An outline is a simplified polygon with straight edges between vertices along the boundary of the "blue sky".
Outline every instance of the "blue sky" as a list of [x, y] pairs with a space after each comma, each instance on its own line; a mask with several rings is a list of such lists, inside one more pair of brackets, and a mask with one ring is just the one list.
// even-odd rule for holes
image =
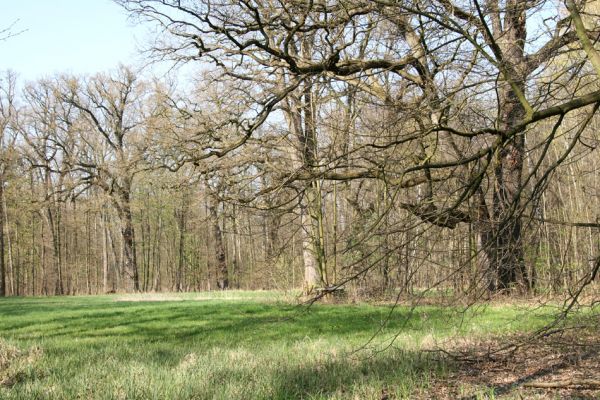
[[109, 0], [0, 0], [0, 29], [6, 28], [17, 21], [11, 31], [15, 32], [26, 30], [16, 36], [0, 42], [0, 71], [11, 69], [17, 72], [22, 80], [32, 80], [59, 72], [83, 74], [109, 70], [121, 62], [125, 64], [139, 64], [141, 59], [136, 50], [144, 45], [147, 30], [128, 21], [125, 11]]

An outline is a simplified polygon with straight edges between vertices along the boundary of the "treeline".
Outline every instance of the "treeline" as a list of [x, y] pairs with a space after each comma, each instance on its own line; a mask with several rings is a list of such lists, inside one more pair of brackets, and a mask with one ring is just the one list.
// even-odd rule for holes
[[[600, 56], [592, 43], [596, 37], [594, 4], [556, 6], [553, 2], [490, 2], [486, 8], [475, 2], [366, 1], [336, 2], [176, 2], [143, 0], [119, 2], [132, 14], [165, 27], [154, 53], [199, 66], [197, 81], [183, 85], [123, 66], [91, 77], [59, 76], [18, 85], [15, 75], [8, 72], [2, 80], [0, 295], [22, 295], [229, 289], [303, 288], [306, 293], [320, 293], [341, 286], [365, 297], [418, 293], [424, 290], [476, 297], [507, 293], [557, 293], [592, 284], [600, 267], [597, 203], [599, 193], [598, 124]], [[535, 13], [555, 11], [542, 25]]]

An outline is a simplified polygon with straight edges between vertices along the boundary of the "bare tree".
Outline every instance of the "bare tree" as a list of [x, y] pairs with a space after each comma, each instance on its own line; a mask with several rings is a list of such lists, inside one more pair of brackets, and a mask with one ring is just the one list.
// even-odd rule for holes
[[144, 119], [149, 112], [143, 103], [147, 90], [142, 81], [137, 78], [135, 72], [125, 67], [121, 66], [116, 73], [109, 75], [100, 74], [81, 82], [75, 79], [65, 79], [60, 87], [61, 99], [79, 110], [81, 137], [73, 167], [83, 175], [82, 180], [85, 184], [100, 187], [109, 197], [118, 214], [121, 224], [121, 234], [123, 249], [123, 260], [122, 271], [124, 287], [127, 292], [140, 290], [139, 277], [135, 244], [135, 231], [131, 206], [133, 182], [136, 175], [144, 169], [144, 152], [147, 145], [142, 138], [144, 131]]
[[[528, 144], [529, 133], [544, 120], [556, 123], [554, 131], [564, 122], [564, 116], [574, 110], [587, 109], [600, 100], [600, 92], [588, 89], [561, 96], [557, 95], [558, 82], [540, 73], [560, 54], [568, 52], [575, 56], [564, 72], [585, 62], [578, 50], [582, 49], [592, 64], [596, 64], [596, 52], [590, 42], [599, 35], [578, 23], [577, 6], [568, 1], [569, 15], [554, 11], [555, 17], [528, 36], [527, 26], [541, 9], [550, 10], [555, 4], [549, 1], [433, 1], [360, 1], [342, 2], [270, 1], [264, 2], [121, 0], [121, 4], [133, 13], [156, 21], [164, 28], [163, 45], [153, 49], [159, 54], [171, 56], [181, 62], [197, 60], [211, 63], [226, 76], [243, 82], [261, 79], [263, 94], [255, 97], [258, 105], [269, 99], [277, 103], [293, 94], [276, 83], [266, 84], [265, 76], [296, 76], [298, 81], [284, 88], [310, 83], [314, 78], [326, 78], [356, 87], [365, 99], [370, 98], [388, 122], [381, 125], [384, 131], [354, 151], [357, 162], [342, 167], [335, 159], [322, 160], [317, 168], [294, 174], [293, 179], [310, 181], [318, 177], [331, 180], [380, 179], [394, 187], [407, 190], [409, 200], [395, 204], [428, 223], [452, 229], [463, 223], [470, 223], [478, 230], [484, 261], [483, 271], [490, 291], [505, 291], [515, 286], [525, 290], [530, 286], [524, 262], [522, 217], [531, 200], [524, 198], [526, 190], [544, 183], [534, 180], [533, 171], [524, 176], [524, 159], [527, 148], [548, 145], [549, 141]], [[295, 46], [309, 38], [314, 45], [309, 52], [298, 51]], [[399, 151], [411, 151], [415, 156], [394, 163]], [[534, 160], [535, 176], [543, 176], [540, 160]]]

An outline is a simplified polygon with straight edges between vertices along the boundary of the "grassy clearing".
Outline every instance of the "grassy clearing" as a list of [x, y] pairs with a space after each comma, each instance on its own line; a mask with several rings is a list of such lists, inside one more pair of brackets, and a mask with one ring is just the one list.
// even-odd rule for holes
[[[387, 306], [353, 305], [316, 305], [306, 312], [288, 303], [289, 294], [273, 292], [229, 292], [155, 295], [123, 297], [119, 295], [95, 297], [14, 298], [0, 300], [0, 336], [25, 354], [31, 349], [42, 349], [20, 371], [19, 380], [0, 386], [0, 399], [356, 399], [411, 398], [427, 393], [432, 382], [448, 375], [451, 366], [419, 350], [452, 337], [481, 337], [535, 329], [549, 320], [551, 311], [542, 308], [522, 319], [522, 309], [512, 306], [463, 311], [455, 308], [421, 307], [413, 311], [404, 307], [397, 308], [389, 317], [391, 308]], [[353, 351], [368, 343], [364, 351]], [[393, 339], [393, 346], [382, 352]], [[375, 340], [368, 341], [379, 330]]]

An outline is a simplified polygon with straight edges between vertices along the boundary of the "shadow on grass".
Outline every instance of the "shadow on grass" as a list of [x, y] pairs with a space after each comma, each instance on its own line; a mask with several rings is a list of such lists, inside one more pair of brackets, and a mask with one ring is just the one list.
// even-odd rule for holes
[[274, 385], [276, 398], [284, 399], [289, 398], [292, 393], [294, 398], [327, 397], [334, 394], [342, 395], [349, 394], [351, 398], [383, 398], [386, 393], [392, 398], [410, 396], [416, 390], [426, 387], [432, 376], [443, 377], [445, 372], [445, 365], [424, 353], [416, 351], [391, 350], [386, 353], [356, 361], [346, 358], [315, 365], [288, 369], [277, 375], [280, 379], [279, 385]]
[[[346, 349], [362, 345], [384, 324], [386, 334], [402, 333], [414, 338], [432, 332], [450, 335], [461, 317], [461, 309], [437, 307], [421, 307], [413, 312], [409, 308], [398, 307], [389, 319], [390, 307], [316, 305], [306, 312], [289, 305], [248, 301], [232, 302], [116, 302], [111, 298], [4, 299], [0, 301], [0, 336], [20, 342], [24, 345], [42, 344], [48, 370], [61, 369], [61, 385], [69, 386], [73, 375], [81, 375], [92, 366], [102, 369], [118, 368], [136, 363], [149, 370], [148, 390], [170, 391], [161, 398], [193, 398], [198, 394], [203, 398], [226, 398], [222, 393], [229, 393], [229, 398], [239, 398], [235, 391], [244, 388], [255, 398], [293, 399], [298, 398], [381, 398], [389, 391], [392, 396], [410, 396], [415, 389], [425, 386], [430, 378], [444, 376], [447, 365], [422, 352], [393, 349], [367, 357], [357, 359], [329, 353], [339, 342]], [[192, 353], [211, 359], [203, 360], [205, 369], [187, 377], [181, 388], [157, 389], [160, 371], [169, 371], [176, 375], [183, 358]], [[236, 353], [237, 348], [244, 357], [243, 361], [220, 359]], [[112, 389], [107, 386], [98, 392], [106, 394]], [[498, 319], [493, 323], [502, 327], [502, 321]], [[134, 390], [144, 390], [144, 383]], [[70, 393], [63, 398], [72, 398], [75, 394]], [[499, 319], [499, 314], [489, 314]], [[255, 365], [258, 359], [263, 365]]]
[[385, 332], [422, 332], [433, 329], [439, 332], [449, 331], [457, 325], [451, 322], [461, 319], [461, 310], [453, 308], [425, 307], [413, 312], [406, 308], [397, 308], [388, 320], [389, 307], [353, 306], [315, 306], [306, 312], [299, 308], [287, 305], [244, 302], [234, 303], [212, 302], [173, 302], [153, 303], [100, 301], [65, 297], [63, 301], [40, 299], [19, 299], [0, 302], [0, 336], [26, 340], [75, 339], [95, 338], [99, 340], [116, 338], [127, 341], [161, 342], [179, 345], [194, 341], [201, 341], [207, 346], [228, 342], [237, 345], [257, 345], [266, 344], [270, 341], [294, 341], [309, 337], [362, 336], [366, 338], [385, 325]]
[[349, 335], [373, 333], [383, 323], [387, 330], [399, 329], [408, 331], [422, 329], [424, 323], [444, 325], [455, 311], [444, 309], [432, 309], [424, 313], [412, 313], [407, 310], [396, 311], [388, 321], [388, 308], [360, 307], [315, 306], [307, 312], [300, 312], [298, 308], [248, 303], [227, 304], [219, 303], [185, 303], [145, 305], [126, 303], [117, 305], [111, 304], [109, 308], [104, 305], [81, 307], [59, 305], [53, 307], [46, 304], [29, 304], [26, 312], [7, 312], [0, 306], [0, 316], [3, 320], [0, 335], [11, 337], [33, 339], [68, 338], [99, 338], [106, 336], [135, 340], [166, 341], [176, 344], [194, 339], [221, 341], [225, 336], [240, 344], [256, 344], [271, 340], [293, 340], [313, 336]]
[[[328, 398], [351, 399], [380, 399], [413, 398], [417, 392], [425, 392], [433, 378], [440, 379], [446, 376], [446, 366], [443, 362], [433, 359], [431, 355], [416, 351], [403, 351], [395, 349], [384, 353], [379, 353], [369, 357], [355, 358], [344, 355], [327, 354], [316, 359], [310, 355], [306, 354], [306, 360], [296, 358], [290, 362], [281, 359], [279, 363], [267, 360], [258, 372], [240, 363], [221, 364], [210, 371], [200, 373], [205, 383], [195, 388], [190, 388], [190, 397], [213, 399], [238, 398], [267, 399], [323, 399]], [[188, 398], [180, 394], [179, 398]]]
[[[55, 356], [63, 356], [80, 348], [87, 348], [89, 352], [111, 349], [114, 357], [125, 360], [132, 356], [148, 362], [170, 365], [177, 363], [185, 349], [190, 346], [203, 351], [216, 347], [237, 347], [268, 348], [272, 343], [287, 344], [318, 338], [332, 339], [352, 337], [361, 345], [385, 322], [387, 332], [414, 332], [425, 328], [425, 324], [445, 324], [453, 311], [442, 309], [431, 309], [425, 313], [411, 313], [406, 310], [399, 310], [387, 321], [389, 309], [385, 307], [353, 306], [316, 306], [304, 313], [294, 306], [245, 302], [235, 303], [209, 302], [120, 303], [93, 300], [64, 298], [63, 301], [39, 299], [16, 299], [0, 302], [0, 336], [32, 344], [41, 342]], [[135, 350], [141, 347], [151, 351], [144, 351], [136, 356]]]

